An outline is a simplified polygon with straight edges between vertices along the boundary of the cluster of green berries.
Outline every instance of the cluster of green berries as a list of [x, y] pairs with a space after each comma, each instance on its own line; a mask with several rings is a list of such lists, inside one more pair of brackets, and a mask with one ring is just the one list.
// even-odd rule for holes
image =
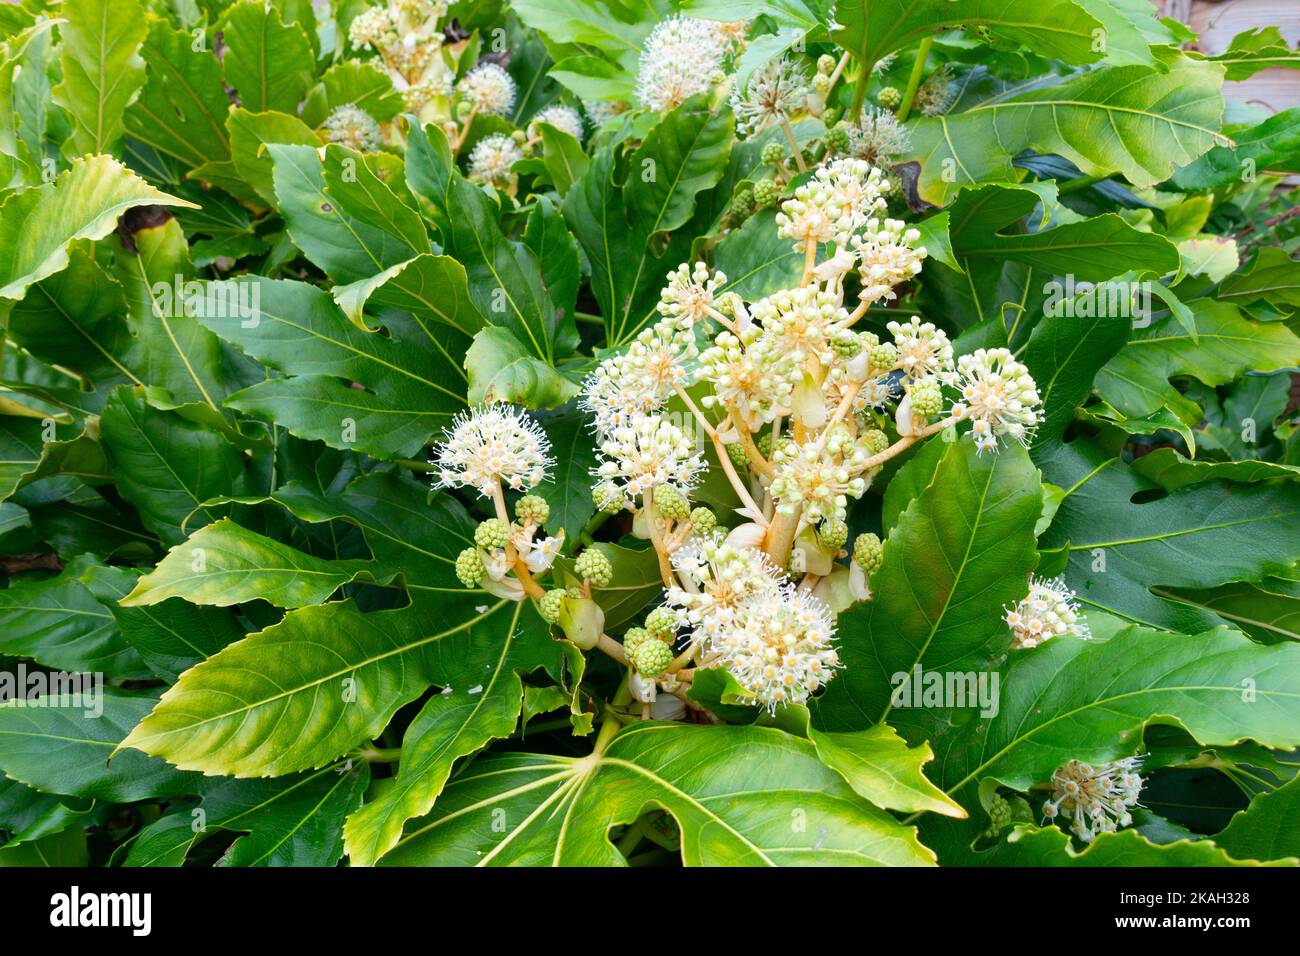
[[599, 484], [592, 489], [593, 501], [598, 511], [605, 514], [615, 514], [624, 507], [624, 499], [622, 495], [613, 485]]
[[786, 156], [786, 145], [774, 140], [765, 144], [762, 148], [760, 154], [760, 159], [763, 165], [774, 168], [777, 168], [781, 166]]
[[743, 446], [738, 443], [731, 443], [724, 446], [726, 450], [728, 457], [737, 468], [746, 468], [749, 464], [748, 456]]
[[776, 204], [780, 198], [781, 190], [775, 180], [769, 178], [761, 180], [754, 184], [753, 191], [754, 202], [757, 208], [766, 208]]
[[704, 536], [710, 535], [717, 527], [717, 518], [713, 511], [705, 507], [697, 507], [691, 511], [689, 518], [695, 533]]
[[860, 437], [860, 442], [870, 455], [876, 455], [886, 450], [890, 444], [888, 435], [882, 430], [873, 428], [863, 432]]
[[837, 550], [841, 548], [847, 543], [849, 532], [847, 524], [841, 520], [829, 518], [822, 521], [817, 530], [817, 539], [822, 546], [830, 550]]
[[655, 510], [664, 518], [674, 521], [685, 521], [690, 515], [691, 511], [689, 501], [684, 493], [674, 485], [664, 484], [654, 487], [654, 500]]
[[851, 148], [850, 125], [844, 122], [839, 122], [826, 133], [825, 141], [828, 151], [833, 154], [847, 154]]
[[538, 610], [543, 619], [553, 625], [558, 622], [562, 603], [567, 595], [566, 589], [555, 589], [546, 592], [538, 603]]
[[888, 86], [883, 88], [879, 91], [877, 99], [881, 106], [886, 109], [892, 111], [896, 111], [901, 104], [902, 99], [902, 95], [898, 88], [893, 86]]
[[996, 831], [1009, 824], [1013, 817], [1013, 809], [1010, 803], [1000, 795], [994, 794], [987, 809], [991, 825], [989, 830]]
[[658, 678], [668, 669], [674, 659], [674, 655], [670, 644], [645, 627], [636, 627], [628, 629], [624, 636], [623, 644], [625, 655], [639, 673], [647, 677]]
[[516, 517], [522, 521], [530, 521], [536, 525], [543, 525], [550, 517], [550, 508], [548, 502], [540, 496], [530, 494], [520, 498], [515, 507]]
[[486, 569], [481, 556], [477, 548], [472, 547], [462, 550], [457, 557], [455, 565], [455, 572], [459, 580], [468, 588], [475, 588], [479, 586], [486, 574]]
[[943, 409], [944, 403], [941, 387], [938, 381], [934, 379], [924, 379], [910, 383], [908, 389], [913, 413], [927, 419], [940, 414]]
[[492, 518], [481, 522], [475, 531], [474, 540], [477, 547], [484, 550], [490, 550], [504, 548], [511, 536], [511, 529], [509, 525], [497, 518]]
[[870, 365], [877, 370], [892, 370], [898, 361], [898, 354], [897, 347], [892, 343], [886, 342], [877, 344], [871, 347], [870, 358]]
[[577, 576], [587, 581], [596, 588], [605, 588], [613, 578], [613, 568], [605, 554], [596, 548], [587, 548], [576, 559], [574, 565], [574, 571]]
[[866, 574], [870, 575], [880, 568], [883, 560], [883, 544], [878, 536], [873, 533], [865, 533], [858, 536], [854, 543], [853, 554], [853, 560]]
[[728, 211], [730, 218], [737, 222], [743, 222], [754, 210], [754, 197], [753, 188], [743, 187], [734, 192]]

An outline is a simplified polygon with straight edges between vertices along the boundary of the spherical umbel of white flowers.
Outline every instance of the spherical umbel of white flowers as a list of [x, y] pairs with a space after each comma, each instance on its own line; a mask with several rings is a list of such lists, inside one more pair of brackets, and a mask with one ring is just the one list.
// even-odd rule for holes
[[1073, 591], [1067, 587], [1062, 579], [1032, 579], [1028, 595], [1005, 612], [1005, 620], [1013, 635], [1012, 647], [1020, 649], [1032, 648], [1053, 637], [1069, 635], [1087, 639], [1090, 635], [1089, 626], [1079, 617], [1079, 607]]
[[600, 462], [594, 472], [603, 485], [617, 490], [627, 497], [635, 499], [661, 485], [672, 485], [683, 491], [693, 487], [705, 466], [702, 455], [696, 451], [693, 440], [666, 418], [656, 415], [644, 415], [627, 424], [612, 429], [599, 445]]
[[1027, 445], [1040, 417], [1038, 410], [1041, 400], [1034, 381], [1023, 364], [1017, 361], [1007, 348], [981, 349], [957, 359], [957, 386], [961, 394], [961, 401], [953, 406], [952, 415], [972, 421], [972, 436], [979, 450], [996, 450], [1003, 435]]
[[823, 603], [808, 593], [787, 586], [760, 593], [740, 605], [734, 624], [712, 637], [709, 645], [738, 683], [753, 695], [756, 703], [772, 711], [780, 704], [804, 702], [830, 679], [840, 664], [833, 640], [835, 631], [833, 614]]
[[658, 112], [672, 109], [693, 95], [707, 91], [722, 78], [723, 61], [730, 42], [718, 23], [681, 16], [674, 16], [661, 21], [649, 35], [642, 50], [637, 81], [637, 98], [646, 109]]
[[1137, 806], [1143, 781], [1138, 772], [1142, 757], [1134, 756], [1094, 766], [1074, 759], [1055, 770], [1052, 776], [1053, 796], [1043, 805], [1043, 813], [1051, 821], [1062, 814], [1070, 820], [1070, 828], [1084, 843], [1088, 843], [1101, 833], [1114, 832], [1133, 823], [1130, 808]]
[[505, 115], [512, 109], [515, 100], [516, 90], [514, 81], [506, 70], [496, 63], [484, 62], [477, 65], [457, 83], [456, 90], [477, 112], [490, 115]]
[[729, 102], [736, 117], [737, 129], [744, 135], [752, 135], [776, 123], [788, 122], [790, 116], [804, 108], [811, 85], [811, 79], [807, 68], [797, 61], [781, 58], [770, 61], [752, 74], [742, 91], [739, 86], [733, 88]]
[[584, 126], [581, 115], [573, 107], [562, 104], [552, 104], [537, 112], [528, 123], [527, 134], [530, 141], [541, 138], [541, 125], [546, 124], [566, 133], [581, 142], [583, 138]]
[[496, 498], [503, 486], [516, 491], [530, 491], [543, 481], [554, 461], [549, 455], [551, 444], [542, 428], [522, 409], [502, 404], [489, 404], [458, 414], [434, 451], [430, 464], [434, 467], [438, 485], [449, 488], [468, 487], [487, 498]]
[[481, 139], [470, 153], [468, 168], [468, 177], [477, 182], [499, 185], [507, 184], [511, 181], [513, 165], [524, 158], [524, 154], [514, 137], [506, 134], [492, 134]]

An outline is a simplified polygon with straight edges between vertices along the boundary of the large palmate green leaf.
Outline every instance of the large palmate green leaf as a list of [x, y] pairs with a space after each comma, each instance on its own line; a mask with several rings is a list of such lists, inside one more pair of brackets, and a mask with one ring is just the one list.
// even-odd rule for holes
[[535, 614], [517, 605], [507, 640], [493, 641], [490, 654], [471, 654], [459, 660], [448, 661], [441, 679], [447, 690], [430, 698], [405, 732], [397, 777], [386, 789], [348, 819], [344, 832], [348, 856], [353, 865], [372, 865], [398, 842], [406, 821], [427, 813], [443, 788], [457, 758], [476, 751], [492, 739], [510, 736], [518, 722], [524, 689], [519, 674], [553, 665], [556, 644], [549, 636], [547, 627]]
[[190, 792], [198, 775], [179, 773], [161, 760], [132, 751], [108, 759], [130, 728], [157, 702], [156, 694], [125, 691], [105, 685], [93, 695], [68, 694], [68, 698], [31, 703], [16, 699], [0, 705], [0, 771], [14, 779], [44, 791], [116, 802], [125, 802]]
[[1234, 147], [1218, 146], [1175, 174], [1173, 182], [1177, 188], [1187, 190], [1205, 190], [1244, 181], [1258, 172], [1294, 172], [1300, 160], [1300, 108], [1292, 108], [1281, 112], [1246, 130], [1234, 134]]
[[970, 24], [983, 27], [999, 38], [1024, 45], [1038, 53], [1073, 64], [1091, 63], [1101, 58], [1095, 46], [1095, 35], [1103, 25], [1072, 0], [1049, 0], [1031, 5], [1013, 3], [1006, 0], [973, 0], [959, 4], [941, 0], [840, 0], [834, 12], [837, 26], [831, 37], [866, 64], [875, 64], [884, 57], [933, 34], [937, 30]]
[[128, 110], [125, 119], [126, 128], [131, 137], [191, 167], [228, 161], [231, 153], [225, 118], [231, 106], [223, 85], [221, 66], [214, 53], [206, 49], [194, 50], [196, 39], [190, 33], [175, 29], [161, 19], [152, 23], [141, 53], [147, 67], [148, 78], [138, 100]]
[[1154, 185], [1226, 139], [1218, 131], [1223, 111], [1220, 68], [1182, 58], [1173, 60], [1167, 71], [1141, 66], [1120, 66], [1095, 70], [1055, 84], [1049, 83], [1003, 98], [994, 97], [960, 112], [920, 120], [911, 127], [912, 149], [908, 156], [921, 162], [919, 194], [930, 203], [943, 204], [960, 184], [1015, 180], [1012, 158], [1025, 149], [1064, 156], [1089, 175], [1121, 174], [1136, 186]]
[[241, 105], [253, 112], [272, 110], [294, 114], [313, 83], [315, 58], [305, 31], [296, 23], [285, 24], [276, 6], [259, 0], [245, 0], [228, 9], [222, 24], [223, 40], [227, 48], [222, 60], [226, 82], [238, 92]]
[[[641, 145], [620, 161], [617, 146], [599, 150], [586, 171], [565, 196], [564, 213], [569, 226], [591, 263], [591, 290], [600, 305], [610, 345], [630, 340], [649, 320], [666, 274], [688, 255], [690, 238], [673, 231], [688, 221], [699, 193], [717, 184], [727, 166], [733, 135], [733, 119], [729, 110], [711, 114], [701, 97], [693, 98], [668, 114], [649, 132]], [[669, 241], [664, 243], [658, 233], [669, 231]]]
[[46, 666], [74, 672], [100, 672], [116, 678], [139, 678], [149, 676], [138, 653], [121, 635], [111, 613], [98, 600], [82, 579], [87, 570], [87, 562], [78, 559], [57, 576], [36, 581], [15, 582], [0, 592], [0, 653], [30, 658]]
[[[1161, 497], [1162, 490], [1084, 439], [1075, 441], [1040, 459], [1046, 479], [1066, 490], [1042, 543], [1045, 549], [1068, 548], [1069, 568], [1065, 578], [1084, 604], [1145, 624], [1190, 632], [1223, 623], [1208, 611], [1152, 594], [1152, 587], [1200, 588], [1240, 581], [1257, 581], [1269, 574], [1284, 572], [1295, 563], [1300, 524], [1300, 489], [1292, 481], [1237, 485], [1214, 479], [1178, 488]], [[1142, 493], [1155, 500], [1133, 500]]]
[[228, 406], [275, 421], [300, 437], [324, 441], [332, 447], [359, 450], [382, 458], [414, 454], [464, 406], [464, 373], [459, 369], [469, 340], [452, 325], [423, 321], [418, 315], [386, 314], [386, 334], [366, 332], [350, 321], [325, 291], [306, 283], [249, 277], [235, 284], [249, 283], [258, 300], [256, 320], [216, 317], [200, 319], [208, 328], [249, 355], [287, 374], [236, 393], [227, 400]]
[[891, 696], [900, 679], [913, 680], [913, 671], [982, 670], [1010, 641], [1002, 620], [1003, 608], [1026, 594], [1028, 575], [1036, 563], [1034, 528], [1041, 509], [1039, 477], [1025, 450], [1015, 444], [995, 455], [979, 455], [967, 438], [948, 446], [929, 485], [903, 512], [886, 539], [883, 566], [872, 576], [873, 601], [852, 608], [839, 618], [840, 657], [846, 667], [812, 708], [816, 723], [829, 730], [858, 730], [888, 718], [913, 743], [927, 737], [913, 726], [922, 717], [918, 711], [895, 709]]
[[154, 408], [143, 391], [122, 387], [114, 391], [105, 408], [101, 420], [103, 442], [111, 458], [116, 485], [122, 496], [135, 505], [145, 525], [169, 545], [185, 540], [185, 528], [198, 528], [227, 514], [228, 506], [206, 504], [211, 499], [230, 494], [245, 494], [251, 487], [244, 451], [207, 423], [188, 419], [178, 412]]
[[1062, 315], [1046, 317], [1038, 324], [1029, 340], [1023, 359], [1035, 381], [1043, 404], [1043, 417], [1035, 436], [1034, 447], [1036, 457], [1042, 448], [1057, 443], [1073, 418], [1077, 407], [1091, 394], [1094, 380], [1099, 370], [1128, 342], [1132, 320], [1122, 316], [1099, 315], [1087, 317]]
[[1282, 323], [1260, 323], [1247, 319], [1233, 303], [1202, 299], [1189, 304], [1197, 332], [1195, 339], [1170, 316], [1133, 332], [1130, 343], [1103, 367], [1095, 379], [1100, 395], [1121, 411], [1133, 417], [1144, 417], [1166, 407], [1189, 425], [1199, 424], [1203, 411], [1192, 399], [1178, 392], [1169, 379], [1188, 376], [1213, 387], [1229, 383], [1247, 370], [1272, 371], [1300, 364], [1300, 339]]
[[240, 527], [225, 517], [203, 528], [168, 553], [152, 572], [141, 578], [133, 590], [119, 602], [125, 607], [150, 606], [178, 596], [196, 604], [228, 606], [260, 599], [287, 609], [322, 603], [343, 585], [357, 580], [376, 584], [368, 559], [328, 560], [317, 558], [275, 540]]
[[73, 123], [71, 135], [64, 145], [64, 152], [70, 158], [87, 154], [102, 154], [112, 151], [122, 136], [124, 112], [145, 83], [145, 63], [138, 54], [149, 27], [140, 0], [79, 0], [60, 7], [62, 46], [62, 81], [53, 91], [54, 100], [67, 112]]
[[146, 205], [193, 207], [191, 203], [159, 192], [109, 156], [95, 156], [74, 161], [70, 169], [51, 182], [10, 195], [0, 207], [0, 299], [21, 299], [29, 286], [67, 267], [69, 259], [68, 246], [77, 239], [101, 239], [113, 230], [120, 215], [132, 207]]
[[1295, 826], [1296, 815], [1300, 810], [1300, 777], [1296, 777], [1277, 790], [1256, 795], [1248, 809], [1234, 816], [1225, 829], [1214, 836], [1214, 842], [1238, 859], [1272, 860], [1300, 858], [1300, 833]]
[[212, 833], [242, 833], [221, 856], [218, 866], [334, 866], [343, 854], [341, 831], [343, 818], [359, 804], [370, 778], [366, 765], [328, 767], [317, 771], [276, 780], [236, 780], [221, 778], [200, 783], [201, 803], [164, 817], [144, 828], [133, 840], [123, 866], [180, 866], [198, 840]]
[[810, 742], [767, 727], [704, 727], [647, 722], [623, 730], [603, 754], [584, 758], [505, 754], [481, 758], [451, 781], [431, 815], [411, 824], [395, 848], [381, 861], [386, 865], [622, 865], [624, 860], [607, 837], [612, 826], [633, 822], [647, 806], [660, 805], [676, 819], [682, 831], [681, 854], [685, 865], [927, 865], [931, 855], [915, 841], [914, 832], [863, 801], [833, 772], [820, 763]]

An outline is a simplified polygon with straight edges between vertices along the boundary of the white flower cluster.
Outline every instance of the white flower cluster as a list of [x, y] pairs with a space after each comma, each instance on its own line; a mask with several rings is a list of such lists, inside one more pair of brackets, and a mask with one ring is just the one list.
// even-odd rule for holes
[[1079, 615], [1079, 606], [1072, 591], [1059, 579], [1035, 579], [1031, 581], [1028, 595], [1005, 612], [1005, 620], [1013, 635], [1012, 647], [1017, 648], [1032, 648], [1053, 637], [1067, 635], [1086, 638], [1090, 636], [1088, 625]]
[[674, 555], [674, 566], [685, 586], [668, 590], [667, 605], [677, 610], [690, 628], [691, 638], [706, 654], [712, 654], [761, 705], [773, 710], [781, 703], [805, 701], [831, 678], [840, 662], [834, 645], [834, 618], [827, 606], [809, 594], [796, 589], [759, 550], [731, 545], [717, 537], [694, 540]]
[[798, 187], [791, 198], [784, 201], [776, 218], [780, 237], [795, 240], [795, 250], [805, 252], [819, 244], [834, 243], [841, 246], [877, 212], [884, 210], [886, 204], [883, 194], [889, 185], [880, 170], [860, 160], [845, 158], [833, 161], [816, 169], [812, 179]]
[[524, 158], [524, 153], [519, 144], [513, 136], [506, 134], [494, 134], [481, 138], [469, 155], [468, 176], [471, 180], [498, 186], [506, 184], [510, 181], [513, 165]]
[[858, 122], [849, 126], [849, 155], [867, 162], [872, 166], [885, 167], [892, 166], [898, 158], [910, 149], [910, 139], [905, 129], [892, 111], [878, 108], [872, 108], [865, 111]]
[[996, 449], [1003, 435], [1027, 445], [1033, 428], [1040, 422], [1039, 406], [1041, 401], [1036, 385], [1025, 366], [1016, 360], [1007, 348], [989, 350], [981, 349], [959, 358], [957, 364], [958, 380], [961, 402], [953, 406], [952, 414], [972, 421], [972, 432], [976, 445], [982, 450]]
[[601, 487], [622, 496], [625, 505], [633, 505], [646, 494], [663, 485], [669, 485], [684, 492], [694, 487], [704, 467], [702, 455], [695, 449], [693, 439], [663, 416], [647, 414], [635, 418], [627, 424], [615, 427], [605, 434], [599, 445], [599, 463], [594, 474], [600, 479]]
[[572, 136], [580, 142], [583, 138], [584, 128], [582, 117], [574, 107], [562, 104], [552, 104], [537, 112], [528, 123], [527, 134], [529, 140], [539, 139], [541, 135], [540, 125], [547, 124]]
[[516, 87], [513, 79], [504, 68], [494, 62], [481, 62], [460, 79], [456, 86], [456, 92], [478, 113], [489, 115], [507, 115], [513, 107], [516, 95]]
[[382, 145], [382, 133], [379, 125], [367, 112], [352, 104], [345, 104], [334, 109], [329, 115], [322, 128], [323, 137], [329, 142], [339, 144], [361, 152], [371, 152], [379, 150]]
[[1043, 806], [1044, 815], [1052, 820], [1063, 814], [1071, 820], [1070, 829], [1085, 843], [1091, 842], [1100, 833], [1114, 832], [1132, 823], [1131, 808], [1136, 806], [1144, 782], [1138, 772], [1142, 757], [1134, 756], [1096, 766], [1073, 760], [1052, 772], [1053, 795]]
[[348, 33], [353, 47], [376, 52], [396, 91], [403, 95], [407, 108], [425, 120], [432, 119], [440, 99], [450, 96], [454, 77], [442, 53], [443, 29], [440, 23], [449, 5], [441, 0], [389, 0], [386, 4], [366, 9], [352, 20]]
[[915, 247], [920, 238], [919, 231], [898, 220], [873, 218], [868, 221], [861, 235], [854, 236], [852, 241], [859, 263], [859, 273], [862, 285], [858, 299], [868, 305], [895, 298], [894, 287], [915, 277], [921, 272], [926, 253], [924, 247]]
[[736, 117], [737, 129], [744, 135], [751, 136], [777, 123], [786, 122], [804, 107], [811, 84], [811, 78], [807, 67], [795, 60], [781, 58], [772, 60], [754, 72], [742, 90], [739, 86], [733, 87], [729, 102]]
[[707, 91], [724, 76], [724, 60], [731, 46], [731, 40], [718, 23], [677, 15], [661, 21], [649, 35], [641, 53], [637, 85], [637, 98], [646, 109], [659, 112], [672, 109], [693, 95]]
[[524, 410], [501, 404], [490, 404], [457, 414], [442, 442], [435, 446], [432, 461], [440, 485], [449, 488], [468, 487], [486, 498], [497, 496], [503, 486], [516, 491], [529, 491], [543, 481], [554, 462], [550, 455], [550, 441], [539, 425]]

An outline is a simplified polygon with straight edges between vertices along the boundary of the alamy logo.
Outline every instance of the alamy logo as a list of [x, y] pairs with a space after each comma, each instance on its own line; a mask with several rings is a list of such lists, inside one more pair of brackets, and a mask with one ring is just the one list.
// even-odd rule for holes
[[155, 283], [150, 290], [156, 308], [161, 315], [174, 318], [184, 315], [195, 318], [239, 319], [242, 328], [256, 328], [260, 323], [260, 286], [257, 282], [225, 280], [198, 281], [192, 280], [186, 281], [178, 274], [171, 283], [161, 282]]
[[1000, 673], [995, 672], [924, 671], [918, 663], [911, 672], [895, 672], [890, 681], [894, 689], [891, 696], [891, 706], [895, 708], [979, 708], [980, 715], [986, 719], [995, 717], [999, 710]]
[[14, 671], [0, 671], [0, 703], [23, 707], [63, 709], [81, 707], [86, 718], [99, 718], [103, 712], [103, 693], [104, 679], [102, 673], [74, 673], [36, 669], [29, 671], [25, 664], [19, 662]]
[[1150, 282], [1113, 280], [1096, 283], [1077, 281], [1071, 273], [1065, 276], [1063, 282], [1054, 279], [1043, 286], [1043, 292], [1046, 297], [1043, 308], [1047, 317], [1120, 317], [1133, 319], [1133, 327], [1142, 328], [1150, 325], [1152, 312], [1152, 294]]
[[82, 893], [77, 885], [73, 885], [68, 893], [56, 893], [51, 898], [50, 926], [71, 928], [80, 927], [129, 927], [136, 937], [148, 936], [151, 931], [151, 911], [152, 901], [150, 893]]

